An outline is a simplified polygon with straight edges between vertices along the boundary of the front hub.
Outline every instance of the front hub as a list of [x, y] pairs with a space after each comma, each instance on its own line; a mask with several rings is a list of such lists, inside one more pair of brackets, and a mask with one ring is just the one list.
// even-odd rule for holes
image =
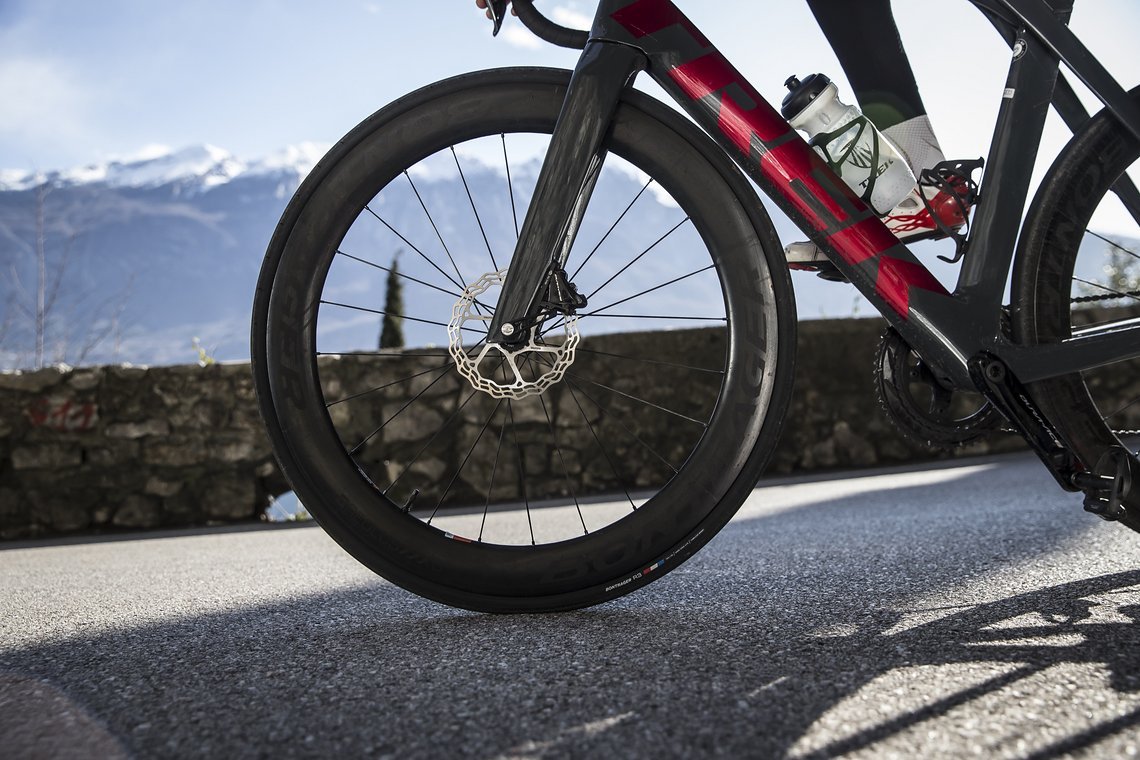
[[[479, 298], [491, 288], [501, 288], [508, 272], [504, 270], [485, 274], [468, 286], [454, 306], [448, 329], [450, 353], [460, 374], [477, 390], [499, 399], [519, 399], [541, 394], [561, 379], [574, 360], [579, 338], [576, 315], [555, 315], [559, 318], [548, 329], [542, 320], [527, 329], [525, 336], [518, 336], [509, 344], [499, 342], [486, 335], [475, 346], [465, 349], [463, 345], [463, 333], [481, 332], [485, 334], [491, 321], [491, 309], [484, 304], [495, 300]], [[551, 333], [556, 333], [562, 342], [550, 342]]]

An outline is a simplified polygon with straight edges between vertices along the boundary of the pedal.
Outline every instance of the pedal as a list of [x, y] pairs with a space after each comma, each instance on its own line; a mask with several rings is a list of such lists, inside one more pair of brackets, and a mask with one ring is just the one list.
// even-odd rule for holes
[[1133, 455], [1124, 447], [1114, 446], [1103, 454], [1092, 471], [1077, 473], [1072, 477], [1073, 484], [1085, 492], [1084, 509], [1108, 521], [1117, 521], [1126, 516], [1127, 512], [1123, 504], [1131, 489], [1136, 464]]

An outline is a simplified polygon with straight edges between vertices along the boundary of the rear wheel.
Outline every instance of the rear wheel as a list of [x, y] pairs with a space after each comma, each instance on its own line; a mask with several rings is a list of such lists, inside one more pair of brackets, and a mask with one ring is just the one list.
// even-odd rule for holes
[[[1062, 341], [1084, 330], [1109, 328], [1140, 316], [1140, 198], [1134, 194], [1135, 183], [1140, 179], [1140, 142], [1104, 111], [1075, 137], [1045, 179], [1027, 221], [1014, 277], [1014, 326], [1018, 340], [1030, 344]], [[1122, 445], [1135, 454], [1140, 446], [1140, 360], [1128, 360], [1080, 373], [1031, 384], [1034, 399], [1085, 463], [1092, 467], [1111, 446]], [[1140, 531], [1140, 488], [1129, 497], [1127, 524]], [[1133, 189], [1118, 195], [1113, 189], [1121, 178], [1131, 178]]]
[[[518, 355], [487, 348], [485, 333], [546, 146], [565, 93], [565, 73], [519, 70], [467, 76], [434, 85], [379, 112], [338, 144], [299, 191], [271, 245], [255, 311], [263, 310], [264, 345], [253, 347], [263, 413], [287, 477], [323, 527], [365, 565], [412, 591], [453, 605], [495, 612], [568, 609], [602, 601], [641, 586], [679, 564], [720, 530], [750, 491], [776, 439], [791, 389], [794, 305], [778, 242], [760, 207], [750, 205], [739, 174], [688, 124], [633, 93], [619, 109], [607, 145], [608, 157], [565, 270], [589, 302], [574, 319], [549, 318]], [[381, 335], [394, 336], [399, 326], [407, 349], [376, 348]]]

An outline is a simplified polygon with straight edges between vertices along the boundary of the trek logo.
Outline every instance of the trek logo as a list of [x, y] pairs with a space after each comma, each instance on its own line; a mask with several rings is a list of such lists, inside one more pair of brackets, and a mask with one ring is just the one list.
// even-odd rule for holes
[[[692, 102], [691, 107], [701, 124], [714, 123], [727, 141], [747, 158], [745, 164], [791, 208], [784, 208], [827, 237], [834, 251], [853, 268], [867, 262], [877, 266], [866, 274], [874, 278], [876, 293], [904, 318], [908, 315], [910, 287], [946, 294], [944, 287], [907, 250], [863, 202], [796, 133], [776, 111], [669, 0], [636, 0], [611, 13], [611, 18], [645, 48], [652, 61], [668, 66], [667, 75]], [[889, 168], [889, 162], [879, 166], [878, 175]], [[660, 35], [661, 41], [656, 46], [650, 38]], [[868, 168], [872, 163], [869, 157], [864, 158]]]

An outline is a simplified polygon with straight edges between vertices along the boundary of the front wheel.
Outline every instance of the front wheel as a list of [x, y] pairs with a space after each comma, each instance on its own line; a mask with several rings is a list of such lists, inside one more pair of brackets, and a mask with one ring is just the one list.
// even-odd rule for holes
[[619, 108], [607, 141], [608, 157], [564, 269], [589, 303], [572, 318], [553, 317], [535, 329], [517, 354], [487, 347], [486, 330], [566, 88], [569, 73], [530, 69], [486, 72], [434, 84], [378, 112], [335, 147], [298, 191], [270, 246], [255, 307], [254, 363], [263, 415], [285, 474], [319, 523], [358, 560], [404, 588], [451, 605], [498, 612], [571, 609], [613, 598], [663, 575], [701, 547], [727, 522], [751, 489], [776, 440], [791, 390], [795, 306], [773, 228], [739, 174], [703, 135], [654, 101], [631, 91]]

